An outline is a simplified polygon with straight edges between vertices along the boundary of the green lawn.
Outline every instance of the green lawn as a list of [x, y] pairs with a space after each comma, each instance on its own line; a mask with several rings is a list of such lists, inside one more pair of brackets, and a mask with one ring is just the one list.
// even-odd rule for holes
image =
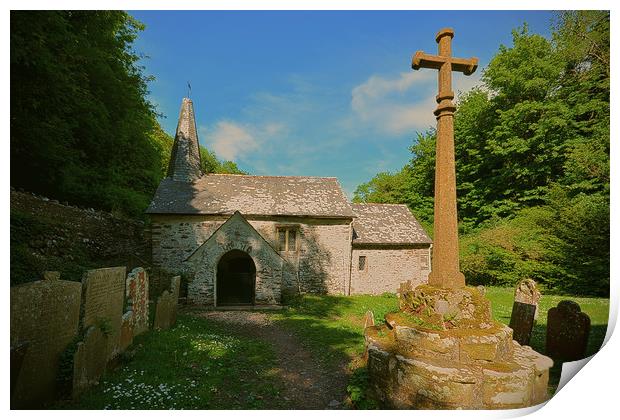
[[[609, 299], [597, 298], [590, 298], [548, 295], [543, 295], [539, 303], [539, 317], [533, 331], [531, 342], [532, 348], [544, 354], [547, 317], [547, 313], [549, 309], [555, 306], [562, 300], [572, 300], [576, 302], [580, 305], [582, 312], [586, 313], [591, 319], [591, 331], [587, 351], [588, 356], [596, 353], [600, 348], [604, 339], [607, 327], [609, 310]], [[509, 324], [513, 302], [513, 288], [488, 287], [486, 294], [492, 304], [492, 310], [494, 318], [502, 323]]]
[[54, 408], [67, 409], [242, 409], [263, 408], [278, 409], [289, 408], [286, 401], [278, 398], [282, 385], [274, 371], [275, 367], [274, 353], [269, 343], [249, 338], [232, 328], [188, 315], [179, 316], [177, 325], [168, 331], [151, 331], [137, 338], [130, 352], [135, 351], [135, 355], [121, 367], [105, 376], [99, 385], [86, 392], [77, 402], [61, 401]]
[[[363, 317], [367, 310], [372, 310], [377, 323], [383, 322], [384, 313], [398, 310], [398, 300], [396, 295], [385, 294], [381, 296], [324, 296], [306, 295], [291, 302], [287, 310], [275, 316], [283, 325], [292, 329], [304, 340], [309, 347], [315, 349], [318, 356], [329, 362], [342, 361], [360, 354], [363, 350]], [[537, 351], [544, 353], [546, 328], [547, 311], [565, 299], [576, 301], [584, 312], [590, 316], [592, 326], [586, 355], [592, 355], [600, 349], [606, 333], [609, 309], [609, 300], [600, 298], [588, 298], [564, 296], [543, 295], [539, 304], [539, 318], [534, 328], [530, 345]], [[508, 325], [512, 309], [514, 288], [488, 287], [485, 294], [491, 302], [493, 318]], [[557, 360], [551, 372], [550, 384], [553, 391], [557, 385], [561, 371], [561, 364]]]
[[[363, 338], [362, 327], [363, 317], [367, 310], [373, 310], [376, 323], [383, 322], [384, 314], [398, 309], [397, 295], [385, 294], [381, 296], [369, 296], [365, 295], [345, 297], [341, 296], [326, 296], [306, 295], [291, 302], [287, 310], [275, 315], [279, 322], [297, 332], [309, 346], [316, 349], [319, 356], [327, 360], [336, 360], [343, 357], [359, 354], [363, 348]], [[584, 312], [590, 316], [592, 323], [591, 333], [588, 345], [588, 356], [597, 352], [603, 341], [608, 323], [609, 299], [543, 295], [539, 304], [539, 316], [531, 341], [531, 347], [544, 354], [547, 311], [564, 299], [575, 300]], [[489, 287], [485, 293], [491, 302], [493, 315], [495, 319], [505, 324], [509, 324], [513, 301], [513, 288]]]
[[[56, 408], [133, 408], [137, 409], [176, 408], [226, 409], [233, 408], [292, 408], [287, 401], [278, 397], [283, 386], [274, 371], [276, 362], [270, 343], [248, 337], [234, 328], [184, 314], [173, 329], [166, 331], [151, 331], [137, 338], [132, 348], [135, 355], [115, 371], [108, 373], [100, 384], [82, 396], [78, 402], [60, 402]], [[367, 310], [373, 310], [376, 322], [383, 322], [384, 314], [398, 309], [398, 301], [395, 295], [370, 296], [327, 296], [305, 295], [288, 302], [285, 311], [268, 312], [277, 325], [293, 332], [315, 355], [321, 362], [336, 365], [355, 361], [351, 366], [354, 373], [351, 384], [363, 390], [364, 373], [355, 363], [364, 348], [363, 318]], [[600, 348], [606, 331], [609, 307], [608, 299], [572, 298], [592, 320], [592, 329], [587, 354], [593, 354]], [[508, 324], [513, 302], [513, 288], [487, 288], [487, 295], [492, 303], [493, 316], [500, 322]], [[547, 310], [566, 297], [545, 295], [541, 298], [539, 319], [532, 338], [532, 347], [543, 353]], [[557, 362], [551, 374], [551, 385], [557, 384], [561, 366]]]

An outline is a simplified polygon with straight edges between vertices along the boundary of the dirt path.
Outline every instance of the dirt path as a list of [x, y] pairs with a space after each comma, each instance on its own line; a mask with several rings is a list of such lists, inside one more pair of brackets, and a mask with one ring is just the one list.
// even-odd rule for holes
[[285, 385], [285, 389], [281, 397], [290, 402], [291, 407], [298, 409], [334, 409], [343, 408], [347, 383], [346, 366], [331, 368], [324, 366], [308, 351], [292, 333], [274, 324], [265, 313], [246, 311], [206, 311], [192, 314], [222, 323], [234, 325], [236, 330], [271, 343], [276, 354], [278, 365], [276, 372], [281, 378]]

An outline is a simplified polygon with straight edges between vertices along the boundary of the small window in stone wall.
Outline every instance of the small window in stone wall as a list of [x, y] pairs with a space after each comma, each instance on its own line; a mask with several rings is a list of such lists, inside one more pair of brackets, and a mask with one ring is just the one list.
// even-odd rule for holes
[[297, 232], [297, 228], [291, 227], [277, 227], [278, 247], [278, 251], [297, 251], [297, 239], [298, 235]]
[[359, 256], [358, 266], [358, 270], [360, 271], [364, 271], [366, 268], [366, 256]]
[[429, 253], [426, 251], [424, 251], [420, 253], [419, 257], [421, 269], [425, 270], [429, 269]]

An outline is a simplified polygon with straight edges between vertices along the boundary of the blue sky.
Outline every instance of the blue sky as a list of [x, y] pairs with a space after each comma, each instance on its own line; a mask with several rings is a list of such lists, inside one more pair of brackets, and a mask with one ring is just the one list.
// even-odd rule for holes
[[511, 45], [511, 30], [527, 22], [531, 31], [549, 37], [553, 14], [545, 11], [343, 11], [339, 12], [207, 11], [136, 11], [130, 13], [147, 26], [136, 41], [136, 50], [148, 56], [143, 62], [147, 72], [157, 79], [150, 84], [150, 99], [166, 117], [160, 121], [165, 130], [173, 136], [182, 97], [187, 95], [187, 80], [191, 83], [200, 141], [221, 158], [233, 160], [251, 174], [336, 176], [350, 197], [358, 184], [368, 181], [377, 172], [398, 170], [411, 158], [408, 149], [417, 133], [434, 126], [433, 109], [437, 86], [436, 71], [410, 69], [411, 56], [417, 49], [436, 54], [435, 34], [442, 27], [454, 27], [453, 53], [460, 57], [477, 56], [480, 60], [479, 70], [472, 76], [453, 75], [455, 91], [466, 91], [478, 83], [483, 70], [501, 44]]

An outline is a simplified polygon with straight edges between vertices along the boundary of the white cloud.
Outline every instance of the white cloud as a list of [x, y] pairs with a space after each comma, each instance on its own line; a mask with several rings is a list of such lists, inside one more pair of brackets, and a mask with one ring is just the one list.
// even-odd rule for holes
[[227, 121], [219, 121], [213, 130], [201, 130], [206, 131], [205, 136], [206, 143], [210, 146], [218, 157], [228, 160], [234, 160], [241, 156], [258, 148], [258, 142], [255, 136], [246, 128], [233, 122]]
[[429, 74], [420, 72], [409, 72], [405, 73], [401, 73], [397, 79], [387, 79], [373, 75], [364, 83], [353, 88], [352, 93], [352, 106], [355, 111], [364, 111], [367, 102], [384, 97], [391, 93], [403, 93], [409, 90], [417, 82], [425, 82], [429, 80]]
[[[352, 89], [351, 109], [353, 113], [348, 125], [355, 128], [371, 128], [381, 133], [395, 136], [416, 130], [422, 130], [435, 125], [435, 118], [433, 114], [436, 104], [435, 99], [436, 80], [437, 76], [436, 72], [428, 71], [412, 72], [400, 73], [396, 78], [387, 78], [373, 75], [368, 80]], [[479, 83], [479, 76], [473, 78], [456, 75], [453, 80], [455, 92], [466, 92]]]
[[254, 152], [260, 147], [269, 143], [271, 138], [275, 137], [286, 131], [285, 125], [280, 123], [267, 123], [260, 126], [248, 125], [244, 125], [228, 120], [224, 120], [216, 123], [213, 129], [210, 130], [204, 126], [200, 128], [201, 134], [209, 148], [213, 150], [218, 158], [229, 160], [237, 160], [246, 157], [249, 153]]

